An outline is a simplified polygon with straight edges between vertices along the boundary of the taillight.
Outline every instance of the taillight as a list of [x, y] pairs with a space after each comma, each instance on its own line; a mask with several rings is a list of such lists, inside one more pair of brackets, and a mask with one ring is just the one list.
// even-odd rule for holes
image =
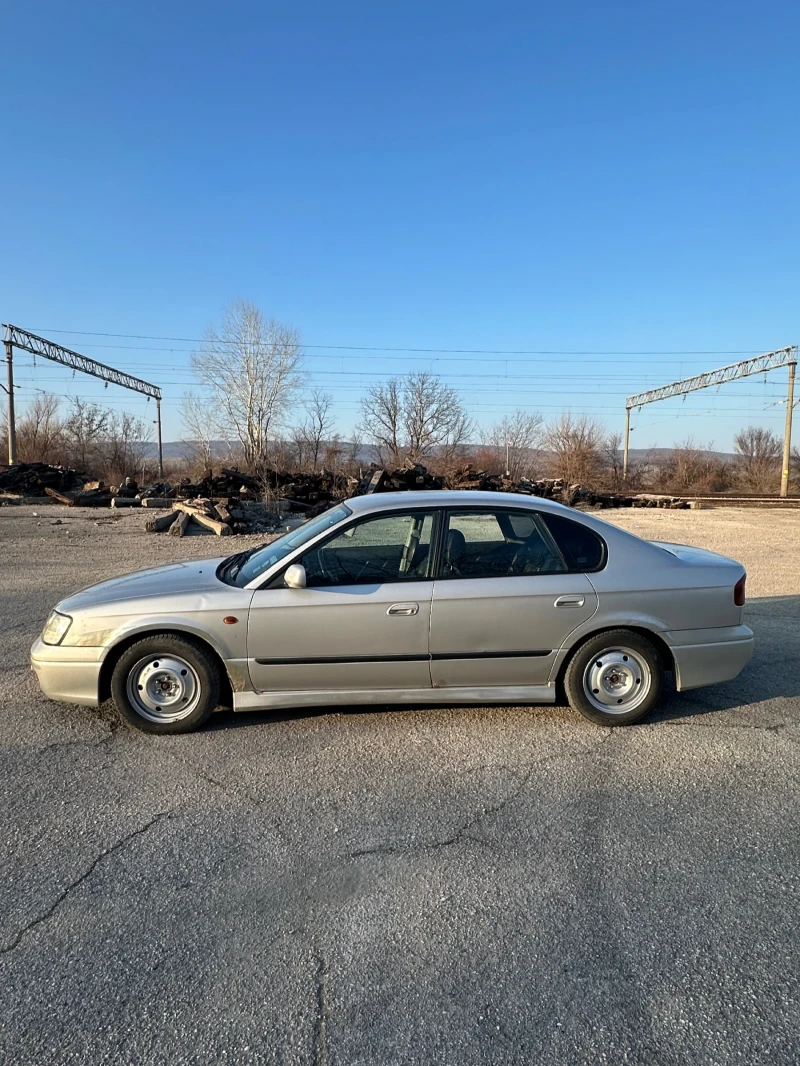
[[745, 597], [746, 575], [745, 573], [739, 580], [734, 587], [734, 602], [736, 606], [741, 607], [745, 605]]

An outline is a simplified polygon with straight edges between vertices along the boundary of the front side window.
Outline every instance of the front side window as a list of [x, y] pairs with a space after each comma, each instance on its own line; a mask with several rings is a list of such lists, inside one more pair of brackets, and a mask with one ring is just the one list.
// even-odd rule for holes
[[392, 514], [369, 518], [350, 527], [310, 552], [300, 560], [306, 571], [306, 587], [321, 587], [421, 580], [428, 578], [431, 572], [434, 519], [432, 512], [417, 512], [408, 514]]
[[345, 505], [341, 503], [267, 545], [255, 548], [239, 553], [226, 559], [217, 570], [217, 576], [226, 583], [243, 587], [264, 573], [305, 543], [349, 517], [353, 512]]
[[502, 577], [543, 573], [564, 572], [568, 567], [545, 526], [535, 512], [477, 511], [450, 513], [444, 537], [441, 572], [444, 577]]

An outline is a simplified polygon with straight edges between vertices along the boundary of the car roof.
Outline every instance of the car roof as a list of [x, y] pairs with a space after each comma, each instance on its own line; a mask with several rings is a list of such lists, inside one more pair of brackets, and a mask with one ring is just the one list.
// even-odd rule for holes
[[575, 511], [560, 503], [540, 497], [504, 492], [465, 490], [425, 490], [419, 491], [383, 492], [346, 499], [346, 505], [355, 513], [368, 513], [391, 509], [416, 509], [420, 508], [466, 506], [479, 507], [494, 506], [524, 508], [534, 507], [543, 510], [574, 515]]

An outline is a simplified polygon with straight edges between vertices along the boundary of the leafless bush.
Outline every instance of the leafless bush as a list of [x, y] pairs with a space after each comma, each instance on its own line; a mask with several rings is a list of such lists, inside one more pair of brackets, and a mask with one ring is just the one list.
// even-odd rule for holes
[[51, 463], [59, 463], [63, 457], [65, 443], [63, 422], [59, 415], [60, 399], [52, 394], [43, 393], [36, 396], [16, 421], [17, 460], [24, 462], [37, 461]]
[[656, 486], [659, 490], [677, 494], [723, 492], [729, 489], [733, 482], [731, 466], [714, 453], [713, 441], [705, 445], [695, 443], [694, 438], [690, 437], [682, 443], [674, 445], [670, 457], [661, 466], [656, 477]]
[[735, 434], [734, 443], [736, 452], [735, 471], [737, 483], [743, 490], [751, 492], [777, 492], [780, 480], [780, 464], [784, 445], [770, 430], [751, 426]]
[[[39, 394], [20, 414], [16, 421], [17, 457], [19, 462], [42, 462], [65, 465], [96, 476], [110, 483], [117, 483], [127, 476], [141, 478], [148, 442], [151, 437], [151, 426], [129, 412], [119, 412], [79, 398], [70, 400], [66, 415], [62, 417], [60, 399], [50, 394]], [[3, 445], [7, 447], [7, 432], [3, 432]]]

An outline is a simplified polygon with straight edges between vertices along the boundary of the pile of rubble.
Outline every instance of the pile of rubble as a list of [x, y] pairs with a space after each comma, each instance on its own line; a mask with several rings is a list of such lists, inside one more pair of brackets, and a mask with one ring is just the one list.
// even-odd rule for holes
[[18, 463], [0, 470], [0, 494], [27, 496], [44, 496], [48, 488], [62, 492], [79, 491], [83, 488], [84, 480], [77, 471], [64, 467], [35, 462], [36, 463]]
[[334, 502], [351, 496], [393, 491], [463, 489], [515, 493], [551, 499], [576, 507], [639, 507], [688, 508], [688, 501], [672, 496], [602, 492], [570, 484], [561, 479], [512, 479], [467, 465], [446, 476], [431, 474], [424, 465], [409, 461], [391, 471], [373, 464], [360, 479], [324, 470], [315, 473], [265, 472], [261, 477], [224, 467], [216, 474], [209, 470], [200, 480], [161, 481], [142, 487], [129, 477], [119, 487], [107, 487], [100, 481], [90, 481], [74, 470], [41, 463], [21, 463], [0, 471], [0, 498], [48, 495], [66, 506], [91, 507], [147, 507], [169, 509], [171, 513], [149, 523], [182, 535], [190, 521], [222, 524], [226, 530], [213, 530], [221, 535], [233, 532], [269, 532], [283, 525], [278, 512], [298, 512], [307, 519], [327, 509]]
[[672, 496], [649, 494], [626, 494], [596, 491], [569, 484], [562, 479], [530, 479], [523, 477], [515, 480], [474, 468], [468, 465], [456, 471], [447, 478], [430, 474], [423, 465], [407, 461], [403, 466], [393, 470], [387, 470], [374, 464], [362, 479], [355, 484], [353, 496], [392, 491], [459, 489], [514, 493], [550, 499], [572, 506], [608, 508], [633, 507], [652, 507], [683, 509], [689, 506], [688, 501]]
[[117, 491], [117, 499], [127, 499], [132, 502], [121, 506], [136, 506], [137, 502], [161, 500], [168, 502], [172, 500], [219, 499], [230, 501], [284, 501], [289, 508], [312, 515], [326, 509], [332, 502], [351, 494], [349, 479], [326, 470], [315, 473], [293, 473], [269, 470], [261, 478], [228, 468], [222, 468], [220, 474], [214, 476], [210, 471], [196, 483], [185, 478], [174, 485], [168, 482], [159, 482], [140, 490], [135, 482], [129, 485], [130, 479]]
[[167, 513], [147, 520], [144, 528], [149, 532], [158, 533], [167, 532], [171, 535], [179, 537], [196, 531], [194, 527], [200, 527], [219, 536], [226, 536], [234, 534], [248, 534], [271, 533], [286, 526], [286, 520], [276, 512], [270, 513], [262, 504], [232, 500], [227, 503], [215, 502], [208, 498], [198, 497], [190, 500], [174, 500]]

